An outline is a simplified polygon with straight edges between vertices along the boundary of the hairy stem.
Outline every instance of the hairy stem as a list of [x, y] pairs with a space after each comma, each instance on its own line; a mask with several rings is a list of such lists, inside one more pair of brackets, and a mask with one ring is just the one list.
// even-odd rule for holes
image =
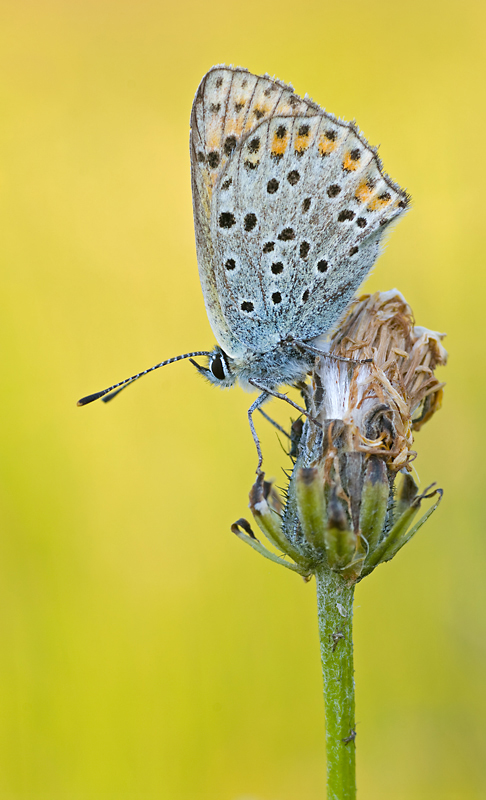
[[327, 800], [356, 800], [355, 752], [355, 709], [352, 624], [354, 587], [350, 587], [340, 576], [326, 567], [319, 567], [315, 574], [317, 589], [318, 619], [323, 679], [326, 722], [327, 786]]

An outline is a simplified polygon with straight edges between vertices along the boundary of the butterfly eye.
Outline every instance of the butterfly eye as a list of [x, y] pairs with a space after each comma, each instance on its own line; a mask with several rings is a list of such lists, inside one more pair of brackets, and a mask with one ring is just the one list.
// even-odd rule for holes
[[210, 369], [214, 377], [220, 380], [225, 380], [225, 374], [222, 357], [220, 355], [216, 355], [211, 361], [210, 365]]

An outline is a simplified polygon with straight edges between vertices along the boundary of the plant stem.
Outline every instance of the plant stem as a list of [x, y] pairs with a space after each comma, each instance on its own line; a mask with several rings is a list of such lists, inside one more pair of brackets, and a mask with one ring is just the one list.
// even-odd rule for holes
[[350, 586], [336, 573], [325, 567], [319, 567], [315, 574], [317, 590], [318, 618], [323, 679], [326, 722], [327, 786], [327, 800], [356, 800], [355, 752], [355, 709], [352, 626], [354, 586]]

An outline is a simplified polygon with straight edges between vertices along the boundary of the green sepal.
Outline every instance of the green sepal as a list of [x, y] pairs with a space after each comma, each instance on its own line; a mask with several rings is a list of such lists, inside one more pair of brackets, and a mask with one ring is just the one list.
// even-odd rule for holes
[[[310, 576], [310, 571], [294, 563], [286, 561], [282, 557], [275, 554], [268, 550], [255, 536], [248, 522], [244, 519], [240, 519], [231, 526], [231, 530], [239, 539], [247, 544], [263, 556], [275, 563], [299, 574], [306, 579]], [[244, 533], [241, 528], [247, 532]]]
[[395, 498], [395, 504], [393, 514], [393, 521], [396, 522], [412, 505], [418, 494], [418, 487], [410, 473], [406, 472], [402, 474], [402, 479]]
[[368, 546], [368, 552], [372, 553], [378, 543], [383, 532], [387, 511], [390, 489], [385, 462], [381, 459], [373, 457], [369, 459], [363, 483], [359, 521], [360, 531]]
[[357, 539], [356, 535], [348, 527], [347, 518], [341, 503], [337, 497], [335, 489], [332, 489], [327, 506], [327, 525], [324, 532], [324, 537], [328, 562], [330, 567], [334, 569], [339, 569], [348, 566], [352, 561], [356, 553]]
[[295, 495], [299, 520], [303, 534], [306, 540], [313, 548], [324, 551], [325, 547], [326, 507], [323, 478], [318, 469], [314, 467], [298, 469], [294, 484]]
[[268, 503], [265, 494], [265, 489], [267, 485], [264, 480], [264, 476], [262, 472], [258, 477], [250, 492], [249, 498], [250, 500], [249, 506], [256, 522], [263, 534], [274, 547], [290, 556], [294, 561], [307, 569], [307, 560], [288, 540], [283, 531], [282, 522], [281, 518], [277, 512], [272, 509]]
[[[370, 556], [363, 571], [363, 577], [367, 575], [379, 564], [391, 560], [396, 554], [415, 534], [418, 530], [426, 521], [438, 506], [442, 498], [443, 493], [442, 489], [436, 489], [431, 493], [427, 493], [433, 487], [428, 487], [422, 495], [416, 497], [411, 505], [395, 523], [386, 537]], [[436, 501], [411, 529], [410, 524], [417, 513], [423, 500], [431, 498], [436, 495], [439, 495]]]

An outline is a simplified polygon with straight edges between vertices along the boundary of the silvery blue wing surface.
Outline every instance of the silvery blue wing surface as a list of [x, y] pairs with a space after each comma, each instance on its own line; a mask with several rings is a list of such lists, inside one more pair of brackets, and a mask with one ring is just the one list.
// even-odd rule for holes
[[341, 122], [309, 99], [297, 97], [290, 86], [265, 76], [255, 76], [241, 68], [215, 67], [203, 79], [196, 94], [191, 117], [191, 166], [198, 265], [208, 316], [216, 338], [224, 352], [238, 361], [250, 355], [272, 352], [285, 340], [309, 341], [331, 329], [378, 257], [380, 241], [388, 224], [397, 218], [408, 205], [408, 195], [384, 174], [375, 150], [368, 145], [353, 123]]

